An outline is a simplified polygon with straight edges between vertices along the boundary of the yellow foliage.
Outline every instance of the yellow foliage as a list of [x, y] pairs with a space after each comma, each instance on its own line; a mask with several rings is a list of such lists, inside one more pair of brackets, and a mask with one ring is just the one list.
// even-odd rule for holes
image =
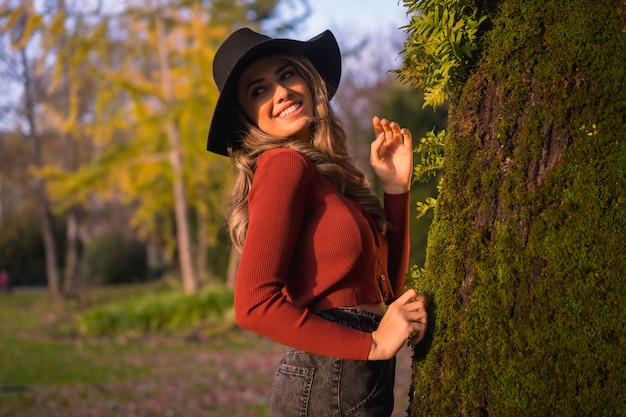
[[[38, 13], [32, 0], [26, 0], [11, 9], [7, 0], [0, 5], [2, 32], [13, 32], [12, 45], [14, 51], [29, 47], [35, 51], [29, 64], [34, 75], [45, 81], [45, 91], [39, 93], [36, 104], [42, 129], [53, 131], [47, 144], [55, 150], [46, 154], [47, 166], [30, 172], [32, 176], [44, 178], [57, 210], [65, 210], [77, 204], [89, 205], [90, 201], [116, 200], [133, 205], [134, 213], [131, 226], [144, 234], [150, 234], [164, 217], [169, 218], [173, 209], [172, 170], [167, 157], [171, 144], [167, 137], [165, 125], [174, 126], [179, 137], [185, 187], [190, 198], [188, 205], [204, 212], [219, 205], [219, 194], [213, 192], [228, 182], [231, 173], [228, 159], [209, 154], [204, 150], [208, 125], [218, 94], [211, 76], [212, 61], [217, 47], [230, 31], [231, 27], [213, 22], [207, 8], [198, 3], [188, 6], [166, 6], [160, 11], [167, 19], [164, 36], [168, 52], [167, 72], [160, 66], [158, 40], [154, 22], [157, 11], [129, 9], [117, 16], [102, 16], [99, 21], [86, 23], [77, 10]], [[164, 90], [163, 81], [167, 76], [172, 81], [170, 97]], [[66, 145], [57, 138], [63, 138], [73, 149], [62, 149]], [[69, 154], [75, 158], [71, 166], [67, 163]]]

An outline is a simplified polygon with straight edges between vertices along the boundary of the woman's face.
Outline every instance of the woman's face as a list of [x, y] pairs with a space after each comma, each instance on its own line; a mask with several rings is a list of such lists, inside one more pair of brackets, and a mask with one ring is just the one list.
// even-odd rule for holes
[[309, 87], [302, 77], [291, 64], [283, 58], [276, 56], [270, 56], [258, 59], [246, 69], [239, 78], [237, 88], [238, 100], [245, 114], [263, 131], [267, 134], [278, 137], [291, 137], [306, 141], [310, 140], [310, 128], [314, 115], [314, 111], [312, 95]]

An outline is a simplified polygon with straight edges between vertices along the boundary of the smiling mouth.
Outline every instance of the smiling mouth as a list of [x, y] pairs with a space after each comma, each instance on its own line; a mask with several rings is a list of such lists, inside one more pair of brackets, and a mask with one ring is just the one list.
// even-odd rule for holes
[[283, 118], [290, 116], [292, 114], [302, 107], [302, 103], [296, 103], [283, 110], [278, 116], [278, 117]]

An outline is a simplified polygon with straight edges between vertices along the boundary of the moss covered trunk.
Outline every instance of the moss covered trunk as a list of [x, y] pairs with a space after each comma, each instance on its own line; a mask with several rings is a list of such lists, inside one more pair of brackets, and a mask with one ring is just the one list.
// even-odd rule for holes
[[442, 186], [429, 238], [425, 277], [417, 285], [431, 300], [431, 332], [425, 344], [417, 348], [413, 366], [413, 385], [409, 416], [626, 416], [626, 61], [626, 3], [622, 0], [505, 0], [488, 3], [488, 26], [481, 40], [481, 53], [471, 75], [451, 105]]

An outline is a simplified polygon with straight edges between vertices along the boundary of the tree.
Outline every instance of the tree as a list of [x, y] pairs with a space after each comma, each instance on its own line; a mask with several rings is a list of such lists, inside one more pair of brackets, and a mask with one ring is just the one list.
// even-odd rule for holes
[[[60, 294], [69, 297], [77, 296], [79, 254], [81, 229], [87, 193], [71, 193], [60, 190], [54, 177], [62, 173], [71, 177], [81, 165], [93, 158], [93, 98], [97, 90], [94, 80], [94, 72], [87, 58], [92, 52], [89, 34], [98, 32], [98, 9], [85, 8], [75, 4], [70, 9], [64, 0], [56, 0], [39, 4], [31, 1], [18, 3], [5, 2], [1, 11], [5, 16], [3, 31], [5, 35], [13, 38], [12, 53], [2, 57], [6, 60], [15, 60], [16, 55], [22, 57], [19, 67], [25, 75], [19, 78], [8, 74], [3, 78], [20, 84], [24, 111], [14, 111], [15, 115], [25, 114], [27, 123], [14, 122], [13, 128], [29, 138], [30, 144], [37, 143], [33, 148], [34, 162], [30, 170], [40, 197], [45, 194], [46, 204], [38, 204], [50, 211], [50, 220], [42, 221], [44, 241], [49, 241], [47, 230], [53, 214], [57, 217], [63, 217], [66, 226], [65, 259], [57, 262], [55, 253], [59, 250], [52, 244], [46, 242], [46, 256], [56, 261], [47, 260], [48, 284], [54, 297]], [[63, 267], [64, 271], [62, 283], [58, 268]], [[24, 125], [30, 127], [24, 132]]]
[[[89, 231], [79, 228], [81, 219], [108, 204], [131, 208], [130, 228], [124, 231], [161, 246], [165, 258], [181, 268], [185, 289], [189, 294], [197, 288], [197, 278], [215, 256], [208, 256], [209, 247], [222, 245], [220, 234], [223, 221], [221, 188], [226, 186], [230, 175], [229, 160], [204, 152], [210, 113], [218, 95], [210, 75], [212, 58], [217, 47], [232, 28], [243, 24], [255, 26], [274, 18], [278, 0], [236, 1], [158, 1], [138, 0], [114, 7], [100, 3], [81, 4], [56, 0], [44, 2], [4, 2], [0, 7], [3, 39], [12, 39], [13, 53], [2, 57], [5, 62], [22, 59], [24, 71], [13, 78], [23, 84], [30, 81], [31, 89], [22, 86], [26, 108], [20, 128], [32, 126], [23, 136], [30, 138], [36, 162], [43, 142], [46, 147], [45, 158], [29, 171], [41, 182], [46, 204], [37, 204], [40, 209], [66, 216], [68, 249], [65, 259], [65, 292], [72, 292], [78, 254], [78, 235], [89, 240]], [[305, 10], [286, 22], [274, 19], [273, 29], [278, 32], [296, 24], [308, 10], [306, 0], [293, 0], [290, 5], [305, 4]], [[59, 266], [64, 264], [55, 256], [49, 256], [57, 274], [48, 273], [55, 294], [60, 292]], [[93, 233], [104, 227], [92, 224]], [[3, 124], [12, 118], [2, 117]]]
[[54, 238], [52, 209], [46, 181], [39, 173], [45, 163], [42, 149], [45, 145], [44, 140], [45, 133], [38, 110], [47, 97], [44, 86], [44, 76], [36, 70], [38, 60], [29, 54], [29, 46], [36, 36], [37, 29], [41, 22], [41, 16], [34, 11], [32, 2], [26, 2], [11, 11], [8, 1], [0, 7], [0, 13], [2, 17], [2, 33], [9, 38], [9, 44], [13, 52], [13, 61], [19, 69], [13, 73], [15, 77], [10, 80], [18, 84], [23, 92], [21, 103], [21, 111], [17, 112], [21, 117], [23, 122], [22, 136], [29, 143], [31, 155], [31, 166], [35, 174], [32, 179], [33, 187], [37, 201], [41, 231], [44, 243], [47, 283], [52, 298], [58, 298], [60, 294], [60, 278], [57, 257], [58, 248]]
[[[0, 202], [2, 206], [2, 215], [0, 219], [0, 268], [9, 272], [12, 285], [16, 286], [33, 285], [46, 285], [46, 273], [45, 250], [40, 227], [40, 208], [31, 183], [32, 154], [30, 146], [21, 133], [17, 132], [10, 133], [0, 134]], [[59, 235], [60, 231], [58, 220], [51, 222], [53, 236], [56, 247], [62, 247], [62, 242]]]
[[[170, 148], [168, 154], [173, 176], [173, 194], [177, 229], [178, 251], [184, 290], [188, 295], [196, 292], [198, 288], [197, 278], [192, 261], [192, 241], [187, 210], [187, 196], [184, 185], [182, 160], [181, 155], [181, 140], [179, 131], [176, 124], [176, 120], [167, 120], [163, 121]], [[157, 0], [157, 8], [155, 16], [156, 42], [158, 54], [158, 66], [160, 73], [163, 105], [170, 106], [174, 105], [174, 88], [170, 71], [169, 47], [160, 2]]]
[[217, 91], [210, 76], [211, 63], [216, 49], [233, 27], [242, 23], [256, 25], [272, 16], [277, 0], [262, 0], [241, 4], [230, 2], [174, 1], [145, 1], [134, 1], [109, 16], [98, 29], [100, 42], [92, 35], [94, 47], [93, 67], [99, 68], [100, 88], [96, 99], [94, 115], [97, 125], [95, 142], [104, 149], [97, 158], [73, 175], [62, 178], [63, 188], [72, 192], [97, 191], [103, 198], [117, 198], [136, 208], [130, 224], [143, 239], [164, 242], [167, 255], [172, 260], [177, 255], [185, 291], [192, 294], [198, 287], [198, 277], [206, 267], [208, 245], [214, 242], [222, 222], [220, 190], [228, 181], [230, 171], [228, 159], [205, 152], [206, 136], [211, 110], [216, 102]]
[[[48, 16], [48, 23], [43, 18], [40, 30], [48, 35], [42, 39], [42, 44], [54, 60], [51, 70], [51, 82], [48, 88], [50, 99], [44, 111], [52, 116], [43, 116], [59, 136], [60, 146], [63, 151], [58, 161], [53, 164], [68, 172], [75, 172], [79, 167], [91, 154], [91, 142], [89, 133], [92, 124], [84, 121], [92, 114], [89, 104], [93, 90], [90, 75], [83, 62], [88, 50], [83, 40], [86, 31], [91, 29], [85, 18], [84, 14], [79, 12], [72, 15], [64, 0], [57, 0], [48, 4], [49, 9], [45, 12]], [[66, 226], [66, 251], [65, 255], [62, 293], [66, 297], [78, 297], [79, 241], [83, 200], [67, 199], [55, 204], [58, 210], [65, 214]]]
[[431, 299], [430, 329], [425, 344], [416, 346], [409, 412], [411, 416], [568, 416], [625, 415], [626, 387], [626, 324], [623, 303], [626, 293], [626, 251], [622, 238], [626, 233], [626, 169], [625, 113], [626, 7], [622, 0], [576, 0], [572, 1], [504, 0], [499, 1], [426, 0], [405, 2], [412, 16], [405, 52], [404, 80], [426, 88], [432, 104], [450, 95], [451, 101], [440, 192], [429, 237], [425, 270], [413, 270], [412, 284]]
[[[190, 202], [188, 196], [203, 194], [195, 189], [212, 190], [224, 179], [223, 175], [211, 176], [207, 174], [223, 172], [228, 161], [220, 161], [204, 152], [208, 115], [217, 95], [208, 71], [216, 47], [227, 32], [227, 27], [211, 16], [211, 7], [204, 7], [202, 2], [161, 2], [145, 1], [123, 11], [117, 20], [125, 29], [124, 37], [135, 39], [134, 43], [124, 48], [122, 59], [105, 69], [105, 77], [121, 94], [101, 98], [104, 107], [109, 108], [111, 99], [124, 104], [109, 114], [102, 114], [105, 123], [113, 122], [119, 128], [132, 132], [131, 139], [114, 146], [104, 157], [109, 160], [107, 176], [114, 181], [123, 177], [128, 200], [140, 202], [133, 223], [144, 235], [152, 233], [173, 205], [176, 242], [170, 246], [176, 250], [185, 292], [189, 294], [196, 292], [198, 285], [197, 273], [193, 263], [193, 241], [190, 217]], [[208, 196], [203, 195], [195, 200], [199, 229], [203, 233], [208, 232], [208, 205], [200, 202]], [[206, 248], [204, 235], [197, 239], [200, 245], [198, 259], [201, 264]], [[231, 10], [224, 5], [214, 4], [221, 14]], [[120, 38], [113, 41], [122, 44], [125, 40]], [[135, 166], [128, 172], [128, 162]], [[207, 267], [199, 264], [198, 269]], [[100, 168], [106, 166], [98, 162]]]

